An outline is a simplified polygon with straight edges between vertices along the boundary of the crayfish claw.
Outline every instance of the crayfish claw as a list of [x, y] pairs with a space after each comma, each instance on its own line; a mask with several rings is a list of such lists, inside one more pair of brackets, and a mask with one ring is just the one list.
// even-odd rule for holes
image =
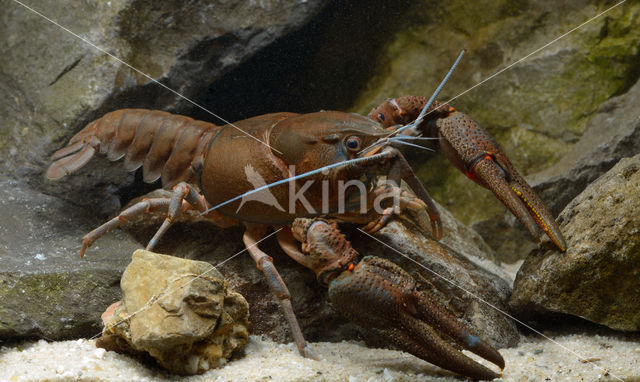
[[378, 218], [370, 222], [361, 229], [366, 232], [370, 234], [374, 234], [384, 227], [390, 221], [394, 214], [394, 208], [390, 207], [386, 208]]
[[[439, 331], [445, 334], [454, 342], [460, 346], [489, 361], [495, 364], [502, 370], [505, 366], [505, 361], [498, 351], [490, 345], [478, 337], [472, 334], [449, 313], [432, 300], [426, 293], [419, 291], [413, 293], [415, 304], [415, 310], [418, 316], [424, 319], [427, 323], [433, 327], [437, 327]], [[407, 274], [406, 276], [411, 277]]]
[[296, 219], [292, 226], [293, 237], [304, 244], [305, 254], [292, 252], [288, 242], [283, 247], [295, 260], [313, 270], [321, 284], [328, 286], [329, 298], [334, 308], [354, 323], [379, 335], [403, 350], [438, 366], [475, 379], [496, 379], [499, 374], [476, 362], [459, 351], [453, 344], [468, 350], [503, 368], [505, 363], [499, 352], [478, 337], [474, 335], [444, 308], [431, 299], [427, 294], [417, 289], [416, 281], [404, 270], [390, 261], [377, 257], [367, 256], [362, 259], [333, 223], [322, 219]]
[[382, 337], [405, 351], [445, 369], [476, 379], [494, 379], [500, 375], [463, 354], [454, 345], [464, 348], [504, 369], [504, 360], [497, 350], [473, 334], [444, 308], [431, 299], [426, 293], [417, 289], [416, 281], [404, 270], [390, 261], [378, 257], [368, 256], [361, 258], [334, 223], [321, 219], [295, 219], [291, 231], [293, 236], [305, 246], [305, 253], [292, 253], [289, 243], [284, 243], [283, 249], [298, 262], [313, 270], [321, 283], [329, 287], [329, 298], [334, 308], [354, 323]]
[[470, 179], [493, 192], [496, 196], [516, 217], [536, 239], [540, 241], [541, 229], [561, 251], [565, 251], [566, 244], [559, 227], [541, 199], [516, 170], [493, 137], [482, 127], [468, 116], [462, 113], [453, 111], [450, 115], [435, 122], [441, 139], [440, 144], [443, 154]]
[[367, 255], [352, 271], [345, 271], [329, 283], [329, 296], [333, 306], [350, 320], [384, 338], [407, 352], [436, 365], [474, 379], [495, 379], [499, 374], [476, 362], [459, 351], [450, 342], [470, 351], [497, 365], [502, 370], [506, 364], [498, 351], [477, 336], [473, 335], [448, 312], [424, 293], [416, 290], [415, 280], [406, 272], [388, 260]]
[[400, 215], [405, 211], [414, 212], [421, 211], [426, 209], [430, 220], [433, 237], [437, 240], [441, 240], [443, 232], [441, 219], [435, 205], [428, 194], [425, 189], [425, 198], [428, 202], [426, 202], [412, 193], [392, 183], [386, 183], [373, 191], [373, 196], [376, 200], [380, 198], [384, 200], [393, 198], [393, 202], [391, 206], [384, 209], [378, 217], [363, 227], [364, 231], [370, 234], [376, 233], [386, 225], [394, 215]]

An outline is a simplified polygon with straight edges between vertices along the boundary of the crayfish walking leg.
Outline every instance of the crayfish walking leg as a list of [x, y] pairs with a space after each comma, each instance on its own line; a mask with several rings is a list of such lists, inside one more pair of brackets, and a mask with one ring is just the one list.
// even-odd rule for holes
[[255, 262], [258, 269], [263, 272], [272, 292], [278, 299], [289, 325], [293, 337], [300, 353], [305, 357], [319, 360], [319, 357], [313, 353], [304, 338], [291, 304], [291, 297], [287, 287], [276, 269], [272, 258], [258, 248], [257, 243], [265, 235], [266, 227], [263, 225], [255, 225], [247, 223], [247, 228], [242, 238], [247, 250]]
[[[202, 195], [198, 194], [193, 187], [184, 182], [180, 182], [173, 188], [172, 198], [158, 198], [146, 199], [137, 203], [121, 212], [117, 216], [93, 230], [84, 236], [80, 256], [83, 257], [87, 249], [98, 239], [108, 232], [119, 227], [127, 222], [152, 211], [163, 208], [168, 208], [168, 212], [164, 222], [147, 245], [146, 249], [151, 251], [157, 244], [160, 239], [182, 212], [191, 209], [196, 209], [197, 211], [204, 212], [208, 206]], [[211, 211], [205, 215], [212, 223], [222, 227], [228, 227], [236, 224], [236, 221], [221, 215], [215, 211]]]

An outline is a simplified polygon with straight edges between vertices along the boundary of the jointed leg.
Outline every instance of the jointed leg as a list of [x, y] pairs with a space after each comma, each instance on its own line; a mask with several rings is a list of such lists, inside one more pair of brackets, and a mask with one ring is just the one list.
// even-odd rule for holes
[[144, 200], [124, 210], [117, 216], [93, 230], [84, 236], [80, 256], [84, 257], [85, 250], [89, 247], [98, 239], [105, 234], [127, 222], [141, 215], [160, 208], [166, 208], [170, 203], [170, 199], [166, 198], [155, 198]]
[[422, 200], [411, 193], [392, 183], [388, 183], [377, 188], [373, 192], [376, 202], [374, 202], [376, 208], [381, 208], [378, 198], [385, 198], [380, 200], [393, 199], [392, 205], [385, 208], [380, 214], [378, 218], [368, 223], [363, 229], [365, 231], [369, 233], [375, 233], [384, 227], [394, 215], [400, 214], [403, 209], [410, 209], [415, 211], [427, 208], [426, 205]]
[[263, 272], [272, 291], [279, 301], [286, 319], [287, 319], [293, 337], [299, 351], [304, 357], [319, 360], [319, 357], [312, 352], [303, 336], [292, 307], [290, 294], [286, 285], [275, 268], [272, 258], [258, 248], [256, 243], [265, 235], [265, 226], [248, 225], [243, 237], [243, 241], [250, 255], [256, 263], [257, 268]]
[[440, 240], [443, 236], [442, 223], [435, 203], [428, 193], [421, 182], [417, 177], [401, 153], [394, 149], [390, 149], [397, 153], [394, 158], [389, 172], [388, 179], [399, 185], [401, 180], [404, 180], [415, 194], [420, 199], [426, 204], [432, 227], [432, 235], [436, 240]]
[[[147, 250], [152, 250], [158, 242], [161, 237], [180, 214], [180, 213], [188, 210], [194, 208], [199, 211], [205, 211], [208, 207], [203, 196], [199, 194], [187, 183], [182, 182], [174, 187], [172, 198], [154, 198], [141, 201], [123, 211], [117, 216], [84, 236], [83, 241], [83, 245], [80, 252], [82, 258], [86, 250], [89, 247], [99, 238], [108, 232], [141, 215], [160, 208], [168, 208], [168, 215], [164, 222], [146, 247]], [[234, 220], [223, 216], [215, 211], [212, 211], [205, 216], [210, 220], [221, 227], [227, 227], [235, 224]]]
[[[160, 239], [168, 229], [174, 222], [181, 212], [188, 209], [190, 205], [194, 207], [201, 212], [206, 210], [206, 206], [204, 201], [196, 191], [188, 184], [184, 182], [181, 182], [174, 187], [171, 200], [170, 202], [167, 216], [161, 226], [147, 245], [146, 249], [150, 251], [155, 247]], [[187, 205], [183, 205], [186, 200]]]

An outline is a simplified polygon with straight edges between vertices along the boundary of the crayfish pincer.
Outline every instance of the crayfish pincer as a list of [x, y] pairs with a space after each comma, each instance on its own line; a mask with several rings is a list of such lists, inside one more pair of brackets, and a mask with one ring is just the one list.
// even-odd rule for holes
[[294, 259], [314, 271], [320, 283], [328, 287], [330, 301], [335, 308], [351, 321], [380, 336], [413, 355], [446, 369], [477, 379], [495, 379], [499, 375], [468, 357], [452, 346], [449, 341], [482, 357], [503, 369], [506, 363], [498, 351], [478, 337], [473, 335], [445, 309], [423, 292], [417, 289], [415, 280], [404, 270], [386, 259], [372, 256], [361, 257], [338, 230], [335, 223], [320, 219], [295, 219], [291, 234], [302, 243], [303, 253], [293, 254]]
[[[540, 238], [541, 229], [561, 251], [566, 247], [558, 226], [539, 198], [517, 172], [490, 135], [467, 116], [444, 104], [429, 105], [423, 97], [403, 97], [384, 102], [367, 117], [335, 111], [301, 114], [281, 112], [263, 115], [221, 126], [159, 111], [132, 109], [114, 111], [90, 123], [71, 139], [68, 146], [55, 152], [45, 176], [54, 181], [82, 168], [98, 150], [112, 160], [124, 159], [124, 168], [131, 171], [141, 168], [146, 183], [162, 179], [162, 186], [173, 190], [172, 197], [147, 199], [128, 208], [84, 237], [81, 254], [102, 235], [129, 220], [155, 209], [168, 209], [167, 217], [147, 246], [151, 251], [180, 213], [193, 208], [221, 227], [239, 224], [246, 226], [243, 241], [280, 303], [299, 351], [305, 356], [316, 358], [304, 339], [291, 305], [291, 297], [270, 256], [260, 250], [257, 244], [271, 227], [279, 229], [277, 237], [281, 247], [295, 259], [301, 258], [295, 240], [288, 229], [296, 218], [326, 217], [338, 221], [364, 225], [364, 230], [374, 234], [403, 209], [426, 210], [431, 222], [431, 235], [437, 240], [442, 237], [442, 224], [434, 202], [401, 153], [400, 148], [428, 138], [437, 138], [445, 155], [472, 180], [490, 189], [518, 218], [535, 238]], [[420, 315], [420, 307], [431, 304], [426, 296], [415, 297], [415, 311], [400, 313], [390, 328], [396, 338], [411, 338], [412, 342], [403, 341], [406, 350], [431, 361], [439, 357], [432, 354], [451, 354], [451, 348], [433, 336], [433, 329], [417, 323], [413, 332], [402, 332], [400, 328], [412, 327], [408, 322], [437, 320], [430, 326], [502, 367], [499, 357], [444, 314]], [[360, 268], [376, 274], [384, 268], [391, 279], [363, 276], [365, 281], [387, 283], [389, 291], [402, 291], [404, 298], [411, 296], [410, 279], [387, 262], [366, 260]], [[466, 375], [488, 377], [493, 376], [451, 355], [442, 366]], [[367, 304], [373, 316], [380, 310], [377, 305]], [[418, 118], [421, 106], [429, 111], [423, 119]], [[330, 293], [342, 295], [341, 288], [333, 286]], [[403, 181], [412, 192], [399, 187]], [[335, 278], [334, 284], [347, 277]], [[338, 299], [349, 302], [349, 296]]]

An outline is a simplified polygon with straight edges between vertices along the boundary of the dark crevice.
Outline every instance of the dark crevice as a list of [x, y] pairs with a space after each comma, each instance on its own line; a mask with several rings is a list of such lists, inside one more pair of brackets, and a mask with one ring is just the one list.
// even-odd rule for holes
[[627, 69], [624, 75], [624, 82], [621, 86], [612, 96], [618, 96], [624, 94], [634, 85], [635, 85], [640, 77], [640, 64], [638, 64], [640, 61], [640, 52], [628, 58], [628, 63], [635, 63], [627, 66]]
[[141, 168], [136, 170], [134, 174], [134, 182], [118, 189], [115, 193], [118, 197], [122, 206], [124, 206], [130, 201], [135, 198], [139, 196], [144, 195], [158, 189], [162, 189], [162, 185], [160, 179], [152, 183], [147, 183], [143, 181], [143, 173]]
[[[305, 113], [321, 110], [348, 110], [371, 78], [377, 65], [383, 65], [387, 59], [378, 57], [382, 47], [389, 42], [393, 32], [409, 19], [410, 2], [405, 0], [393, 3], [380, 0], [370, 1], [358, 0], [353, 2], [333, 1], [315, 18], [301, 29], [288, 35], [256, 53], [251, 59], [223, 76], [209, 87], [198, 103], [229, 121], [235, 121], [266, 113], [285, 111]], [[210, 114], [195, 108], [187, 113], [197, 119], [212, 120]]]
[[51, 86], [56, 83], [59, 79], [78, 65], [85, 56], [86, 55], [82, 55], [73, 62], [65, 67], [57, 76], [52, 82], [47, 85]]

